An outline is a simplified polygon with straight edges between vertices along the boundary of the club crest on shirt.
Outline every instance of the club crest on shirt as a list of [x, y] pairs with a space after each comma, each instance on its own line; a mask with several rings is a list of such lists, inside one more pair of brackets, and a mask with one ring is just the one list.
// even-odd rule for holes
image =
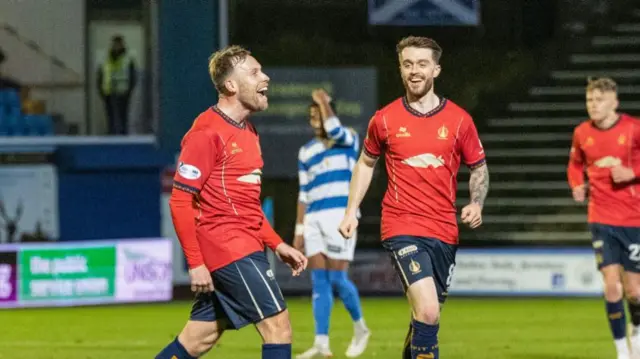
[[594, 166], [601, 168], [608, 168], [620, 165], [622, 162], [620, 158], [611, 156], [606, 156], [594, 162]]
[[438, 129], [438, 139], [442, 140], [446, 140], [448, 137], [449, 131], [447, 127], [443, 125], [443, 126]]
[[193, 180], [200, 178], [201, 174], [201, 171], [196, 167], [192, 165], [186, 164], [184, 162], [180, 162], [178, 166], [178, 172], [180, 176], [186, 179]]
[[411, 157], [402, 161], [402, 163], [406, 164], [412, 167], [423, 168], [428, 168], [430, 167], [437, 168], [446, 164], [442, 156], [437, 156], [431, 153], [426, 153], [415, 156]]
[[624, 145], [626, 142], [626, 136], [622, 134], [622, 135], [619, 136], [618, 140], [618, 144], [620, 145]]

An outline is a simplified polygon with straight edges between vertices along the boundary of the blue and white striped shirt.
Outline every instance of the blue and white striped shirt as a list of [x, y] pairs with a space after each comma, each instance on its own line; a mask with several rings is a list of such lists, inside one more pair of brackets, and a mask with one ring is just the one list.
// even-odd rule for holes
[[306, 214], [336, 208], [346, 208], [348, 200], [349, 186], [353, 168], [356, 162], [359, 149], [359, 137], [356, 132], [343, 126], [337, 117], [334, 116], [324, 121], [324, 126], [330, 141], [328, 146], [321, 140], [315, 138], [299, 149], [298, 159], [299, 181], [299, 201], [306, 204]]

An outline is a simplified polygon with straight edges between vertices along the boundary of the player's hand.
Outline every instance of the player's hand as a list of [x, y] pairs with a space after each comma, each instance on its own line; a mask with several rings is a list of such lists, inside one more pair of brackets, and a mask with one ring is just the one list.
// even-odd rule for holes
[[612, 178], [615, 184], [616, 183], [624, 183], [632, 181], [635, 177], [635, 173], [634, 173], [633, 169], [627, 167], [621, 166], [616, 166], [611, 169]]
[[296, 235], [294, 238], [293, 243], [293, 247], [299, 251], [302, 252], [304, 252], [304, 239], [303, 235]]
[[282, 243], [276, 248], [275, 252], [279, 259], [289, 266], [292, 270], [293, 276], [297, 276], [301, 274], [305, 270], [307, 266], [307, 258], [299, 251], [285, 243]]
[[212, 279], [211, 274], [204, 264], [195, 268], [189, 270], [189, 274], [191, 281], [191, 290], [196, 294], [214, 292], [214, 287]]
[[586, 189], [584, 185], [579, 185], [581, 186], [577, 186], [572, 189], [572, 193], [573, 199], [577, 202], [581, 203], [585, 201], [586, 197]]
[[331, 103], [331, 98], [328, 94], [324, 89], [317, 89], [312, 91], [312, 98], [315, 103], [319, 105]]
[[482, 210], [481, 206], [477, 203], [471, 203], [464, 207], [461, 212], [461, 218], [463, 223], [467, 224], [470, 228], [474, 229], [478, 227], [482, 224]]
[[345, 239], [350, 239], [355, 233], [358, 226], [358, 220], [355, 215], [350, 215], [346, 214], [339, 226], [339, 231]]

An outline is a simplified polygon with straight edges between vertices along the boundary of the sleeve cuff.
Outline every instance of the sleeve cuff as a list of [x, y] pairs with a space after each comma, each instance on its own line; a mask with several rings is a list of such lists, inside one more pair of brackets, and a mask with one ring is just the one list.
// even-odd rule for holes
[[181, 183], [177, 181], [174, 181], [173, 183], [173, 187], [180, 190], [196, 195], [200, 192], [200, 190], [194, 187]]
[[326, 132], [329, 133], [333, 131], [337, 128], [341, 126], [341, 122], [339, 120], [337, 116], [331, 116], [331, 117], [325, 120], [323, 124]]
[[484, 158], [482, 158], [474, 162], [467, 164], [467, 165], [470, 169], [474, 169], [480, 167], [486, 163], [486, 159]]
[[371, 152], [365, 147], [364, 146], [363, 150], [366, 155], [372, 158], [376, 159], [381, 155], [377, 154], [374, 154]]

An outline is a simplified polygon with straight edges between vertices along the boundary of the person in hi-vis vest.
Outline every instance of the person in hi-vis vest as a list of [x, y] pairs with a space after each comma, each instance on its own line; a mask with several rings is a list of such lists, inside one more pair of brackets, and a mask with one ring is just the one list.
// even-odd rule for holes
[[108, 119], [108, 128], [109, 134], [114, 134], [119, 135], [126, 134], [128, 130], [128, 118], [129, 104], [132, 92], [136, 84], [136, 69], [134, 61], [126, 52], [123, 36], [113, 36], [110, 50], [107, 58], [98, 70], [98, 79], [97, 83], [99, 92], [104, 102]]

